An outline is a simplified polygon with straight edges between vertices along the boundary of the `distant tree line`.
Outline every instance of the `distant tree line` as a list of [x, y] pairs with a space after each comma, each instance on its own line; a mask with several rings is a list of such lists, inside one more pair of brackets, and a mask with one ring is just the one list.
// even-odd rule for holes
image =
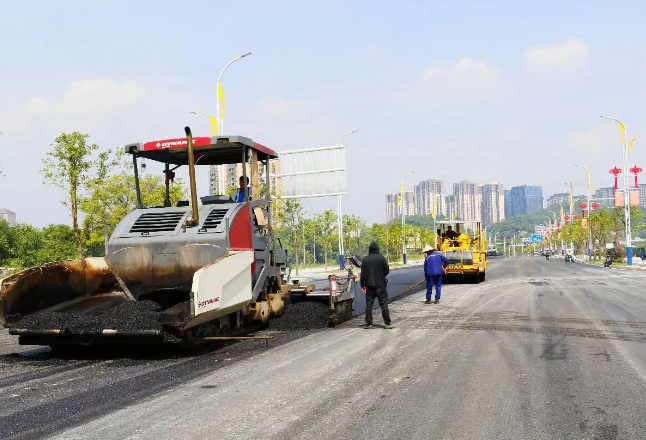
[[[296, 268], [315, 265], [323, 265], [326, 269], [336, 264], [339, 253], [338, 232], [338, 216], [331, 209], [320, 213], [309, 213], [297, 199], [280, 200], [274, 205], [277, 219], [276, 236], [288, 250], [291, 257], [292, 265]], [[382, 253], [390, 261], [396, 261], [402, 258], [404, 232], [406, 239], [408, 252], [419, 254], [425, 245], [434, 243], [435, 237], [432, 226], [432, 218], [425, 219], [423, 223], [429, 226], [419, 226], [408, 223], [408, 216], [404, 229], [399, 221], [386, 224], [375, 223], [369, 226], [361, 217], [354, 215], [342, 215], [345, 255], [365, 255], [370, 241], [379, 243]]]

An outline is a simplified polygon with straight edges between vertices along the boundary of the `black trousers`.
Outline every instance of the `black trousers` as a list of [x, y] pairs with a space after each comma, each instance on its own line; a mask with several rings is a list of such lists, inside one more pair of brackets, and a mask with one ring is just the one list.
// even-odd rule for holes
[[373, 318], [373, 310], [375, 299], [378, 300], [381, 310], [384, 323], [387, 325], [391, 323], [388, 306], [388, 296], [386, 287], [381, 288], [367, 287], [366, 294], [366, 311], [365, 318], [366, 324], [372, 324]]

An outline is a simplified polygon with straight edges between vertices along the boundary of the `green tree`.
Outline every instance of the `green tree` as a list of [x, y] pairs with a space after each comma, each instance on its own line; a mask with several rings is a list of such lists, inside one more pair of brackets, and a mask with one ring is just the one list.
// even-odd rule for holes
[[42, 247], [38, 253], [38, 264], [42, 264], [48, 262], [75, 258], [76, 252], [76, 245], [74, 233], [71, 227], [67, 225], [57, 224], [52, 224], [41, 230], [41, 239]]
[[344, 215], [343, 219], [344, 239], [345, 249], [347, 253], [361, 253], [362, 232], [365, 236], [366, 223], [362, 218], [356, 215]]
[[12, 254], [14, 247], [14, 228], [10, 227], [7, 221], [3, 220], [0, 220], [0, 266], [8, 264], [8, 261]]
[[0, 221], [0, 266], [4, 265], [21, 268], [36, 266], [47, 262], [65, 259], [70, 259], [76, 257], [76, 241], [71, 227], [67, 225], [50, 225], [42, 230], [27, 224], [20, 224], [11, 228], [6, 221]]
[[608, 237], [613, 228], [613, 223], [612, 212], [606, 209], [602, 209], [595, 212], [591, 212], [588, 219], [592, 233], [593, 243], [597, 244], [596, 249], [596, 253], [599, 257], [602, 255], [608, 240]]
[[77, 249], [77, 258], [83, 258], [83, 246], [82, 235], [79, 225], [79, 207], [81, 199], [91, 182], [95, 179], [101, 179], [107, 174], [109, 152], [101, 152], [97, 154], [98, 145], [88, 143], [89, 135], [76, 132], [70, 134], [64, 133], [55, 138], [55, 142], [51, 145], [52, 149], [43, 160], [43, 167], [40, 171], [46, 182], [63, 189], [67, 195], [61, 203], [69, 209], [72, 217], [72, 228], [74, 233]]
[[370, 227], [369, 234], [372, 240], [376, 241], [379, 245], [382, 252], [385, 256], [388, 261], [390, 261], [390, 249], [392, 245], [392, 239], [391, 239], [389, 226], [375, 223]]
[[35, 266], [41, 263], [39, 256], [43, 247], [42, 233], [39, 229], [27, 224], [19, 224], [13, 228], [13, 246], [9, 263], [11, 266], [24, 267], [30, 267]]
[[391, 244], [391, 248], [390, 252], [394, 258], [398, 258], [402, 253], [403, 233], [403, 229], [401, 223], [392, 223], [388, 225], [388, 232]]
[[317, 228], [317, 224], [315, 219], [305, 219], [302, 223], [302, 227], [303, 235], [305, 238], [303, 245], [304, 252], [303, 253], [303, 264], [306, 264], [305, 252], [305, 248], [308, 243], [311, 243], [312, 255], [312, 261], [313, 265], [316, 265], [316, 248]]
[[293, 251], [296, 274], [298, 277], [299, 273], [299, 260], [300, 228], [300, 224], [304, 219], [304, 209], [301, 203], [296, 199], [286, 199], [279, 204], [279, 208], [277, 211], [277, 218], [281, 228], [285, 231], [290, 240], [288, 248]]
[[324, 250], [324, 254], [325, 270], [328, 270], [328, 254], [331, 247], [337, 237], [336, 231], [336, 227], [338, 219], [337, 215], [331, 210], [327, 210], [316, 216], [316, 221], [320, 238], [320, 241]]

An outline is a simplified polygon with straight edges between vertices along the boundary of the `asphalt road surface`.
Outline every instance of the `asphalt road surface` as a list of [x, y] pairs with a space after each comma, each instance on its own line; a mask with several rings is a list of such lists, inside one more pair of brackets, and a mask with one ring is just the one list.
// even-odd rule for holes
[[[564, 263], [562, 259], [527, 258], [492, 260], [485, 284], [446, 285], [440, 305], [425, 305], [423, 291], [406, 295], [390, 305], [396, 329], [360, 329], [361, 316], [335, 329], [278, 334], [267, 349], [262, 342], [252, 341], [190, 353], [159, 353], [118, 358], [59, 359], [45, 349], [17, 347], [5, 333], [1, 334], [0, 381], [0, 437], [85, 439], [367, 439], [642, 439], [646, 430], [646, 325], [645, 276], [640, 272]], [[421, 268], [395, 272], [389, 287], [419, 281]]]

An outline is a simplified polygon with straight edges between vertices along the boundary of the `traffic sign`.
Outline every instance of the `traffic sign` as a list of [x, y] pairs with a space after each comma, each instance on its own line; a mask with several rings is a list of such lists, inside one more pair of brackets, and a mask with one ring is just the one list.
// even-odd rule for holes
[[533, 234], [531, 237], [531, 242], [534, 243], [539, 243], [543, 241], [543, 236], [540, 234]]

